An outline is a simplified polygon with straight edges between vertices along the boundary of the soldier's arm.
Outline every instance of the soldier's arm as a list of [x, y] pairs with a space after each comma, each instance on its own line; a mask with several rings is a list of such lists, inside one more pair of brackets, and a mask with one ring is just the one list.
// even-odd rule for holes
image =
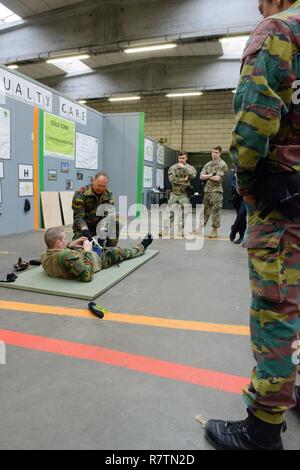
[[70, 273], [77, 279], [81, 282], [88, 282], [92, 281], [94, 275], [93, 268], [93, 257], [91, 252], [85, 252], [83, 259], [79, 256], [79, 254], [72, 250], [70, 250], [62, 254], [61, 262], [64, 268]]
[[197, 175], [197, 171], [194, 167], [190, 165], [186, 165], [187, 167], [187, 171], [190, 178], [192, 179], [196, 178]]
[[72, 204], [72, 206], [74, 217], [74, 223], [80, 230], [87, 229], [87, 224], [85, 218], [86, 217], [85, 206], [84, 195], [80, 192], [77, 191], [74, 196]]
[[211, 176], [212, 175], [207, 173], [208, 166], [206, 165], [205, 165], [202, 170], [201, 173], [200, 178], [202, 181], [206, 181], [210, 179]]
[[169, 170], [168, 173], [168, 175], [170, 183], [173, 183], [175, 178], [174, 169], [173, 165]]
[[271, 19], [268, 21], [264, 21], [254, 34], [246, 50], [245, 57], [240, 80], [235, 98], [235, 105], [236, 121], [230, 150], [232, 158], [237, 168], [238, 185], [240, 194], [244, 196], [251, 196], [253, 184], [255, 180], [255, 168], [260, 159], [269, 157], [269, 139], [279, 133], [281, 119], [287, 114], [292, 100], [292, 84], [295, 79], [292, 70], [293, 57], [296, 51], [294, 46], [292, 33], [286, 24], [278, 20]]

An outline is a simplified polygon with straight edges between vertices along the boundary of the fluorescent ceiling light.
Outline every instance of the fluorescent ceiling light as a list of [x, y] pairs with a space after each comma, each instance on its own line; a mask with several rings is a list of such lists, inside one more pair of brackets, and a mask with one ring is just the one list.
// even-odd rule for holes
[[113, 97], [109, 98], [109, 101], [112, 102], [130, 101], [136, 101], [141, 99], [141, 97], [139, 96], [129, 96], [125, 97]]
[[19, 68], [19, 66], [15, 64], [11, 64], [13, 65], [8, 65], [8, 68], [12, 70], [15, 70]]
[[81, 104], [85, 104], [88, 102], [85, 100], [79, 100], [78, 102]]
[[164, 44], [155, 45], [143, 46], [138, 46], [125, 49], [124, 48], [124, 52], [128, 54], [139, 53], [154, 51], [159, 51], [164, 50], [173, 49], [177, 47], [177, 44], [173, 43], [168, 43]]
[[168, 98], [172, 98], [187, 97], [199, 96], [203, 95], [203, 92], [179, 92], [177, 93], [170, 93], [166, 95]]
[[231, 93], [236, 94], [237, 90], [235, 89], [231, 91], [233, 92]]
[[14, 13], [9, 9], [2, 4], [0, 2], [0, 25], [3, 24], [7, 24], [21, 20], [21, 17], [20, 17]]
[[90, 55], [86, 54], [81, 54], [83, 55], [74, 56], [70, 56], [58, 58], [51, 59], [47, 60], [47, 63], [51, 64], [64, 63], [70, 64], [78, 60], [84, 60], [90, 58]]
[[222, 44], [224, 56], [228, 56], [241, 57], [248, 41], [249, 40], [249, 36], [237, 36], [235, 37], [228, 37], [220, 39], [221, 44]]

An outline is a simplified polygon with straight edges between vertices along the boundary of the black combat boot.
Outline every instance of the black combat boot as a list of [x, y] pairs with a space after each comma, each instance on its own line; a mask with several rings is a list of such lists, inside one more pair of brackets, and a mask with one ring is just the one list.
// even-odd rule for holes
[[281, 434], [286, 431], [286, 424], [274, 425], [269, 424], [260, 420], [250, 413], [249, 416], [246, 420], [238, 422], [229, 422], [214, 420], [210, 420], [206, 425], [205, 432], [205, 436], [209, 443], [217, 450], [249, 451], [250, 450], [273, 451], [279, 451], [284, 450]]
[[150, 234], [149, 234], [142, 240], [141, 245], [143, 245], [145, 249], [146, 251], [147, 249], [153, 242], [153, 236]]
[[296, 402], [295, 410], [299, 416], [300, 418], [300, 386], [297, 386], [295, 390], [296, 399], [297, 403]]
[[231, 228], [231, 232], [229, 237], [231, 242], [234, 242], [235, 239], [237, 234], [237, 231], [234, 225]]

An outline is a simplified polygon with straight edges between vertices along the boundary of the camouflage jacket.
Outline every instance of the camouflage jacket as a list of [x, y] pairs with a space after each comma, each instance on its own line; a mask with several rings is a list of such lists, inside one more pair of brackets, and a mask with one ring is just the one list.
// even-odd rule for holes
[[[221, 159], [221, 160], [217, 162], [213, 161], [212, 160], [205, 165], [202, 170], [201, 175], [202, 176], [208, 175], [216, 173], [216, 176], [220, 176], [223, 180], [223, 178], [225, 174], [228, 170], [227, 164]], [[205, 185], [204, 193], [205, 192], [219, 192], [223, 193], [223, 189], [222, 180], [219, 182], [210, 181], [208, 180]]]
[[95, 230], [98, 224], [104, 217], [96, 217], [97, 210], [100, 205], [105, 205], [107, 204], [113, 206], [115, 205], [115, 199], [112, 192], [108, 189], [104, 194], [100, 195], [95, 194], [92, 189], [92, 185], [80, 188], [75, 194], [73, 200], [72, 208], [74, 213], [74, 217], [73, 232], [81, 232], [82, 228], [86, 226], [90, 229]]
[[49, 249], [41, 255], [42, 264], [43, 268], [50, 277], [69, 279], [76, 279], [82, 282], [90, 282], [93, 278], [94, 273], [101, 271], [101, 262], [99, 256], [93, 252], [86, 252], [82, 249], [75, 250], [71, 249], [61, 250]]
[[[186, 164], [184, 168], [181, 168], [178, 163], [170, 168], [168, 173], [169, 177], [169, 180], [172, 185], [172, 192], [177, 195], [186, 194], [186, 189], [191, 186], [191, 179], [193, 179], [197, 176], [197, 172], [195, 168], [188, 164]], [[186, 182], [185, 180], [188, 175], [189, 178]]]
[[[300, 171], [300, 94], [298, 89], [300, 85], [300, 0], [298, 0], [288, 9], [282, 13], [263, 20], [252, 33], [243, 55], [240, 80], [235, 97], [236, 124], [233, 133], [231, 148], [231, 156], [237, 168], [239, 191], [244, 196], [250, 196], [255, 178], [254, 170], [259, 160], [269, 158], [292, 166]], [[282, 166], [281, 171], [287, 171]]]

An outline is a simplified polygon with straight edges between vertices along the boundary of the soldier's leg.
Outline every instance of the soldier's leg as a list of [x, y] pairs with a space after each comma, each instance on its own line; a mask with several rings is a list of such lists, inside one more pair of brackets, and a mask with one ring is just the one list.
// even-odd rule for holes
[[[295, 395], [294, 395], [297, 367], [293, 358], [293, 346], [299, 337], [300, 323], [299, 309], [300, 299], [300, 227], [297, 233], [287, 231], [278, 248], [261, 248], [249, 249], [250, 265], [250, 275], [252, 282], [253, 297], [251, 309], [251, 331], [253, 351], [258, 364], [253, 372], [251, 385], [244, 392], [244, 396], [247, 406], [254, 415], [262, 421], [272, 424], [279, 424], [283, 422], [285, 411], [295, 406]], [[258, 244], [262, 245], [263, 242], [258, 240]]]
[[178, 233], [183, 235], [183, 233], [185, 225], [185, 217], [187, 214], [187, 212], [191, 206], [190, 201], [187, 195], [184, 194], [184, 195], [178, 197], [178, 202], [180, 206], [180, 211], [178, 221]]
[[171, 193], [168, 203], [167, 211], [166, 214], [163, 225], [164, 231], [170, 231], [174, 224], [176, 206], [178, 203], [178, 198], [175, 194]]
[[203, 204], [204, 206], [204, 225], [206, 226], [208, 222], [211, 215], [212, 208], [211, 201], [211, 193], [205, 193], [204, 196]]
[[142, 256], [145, 252], [145, 248], [141, 245], [137, 245], [136, 247], [132, 248], [122, 248], [118, 247], [106, 249], [104, 249], [101, 255], [101, 259], [102, 269], [106, 269], [114, 265], [120, 264], [121, 262], [132, 259]]
[[223, 194], [219, 192], [216, 192], [211, 194], [211, 203], [212, 207], [211, 212], [212, 221], [212, 225], [215, 229], [220, 228], [221, 224], [221, 213], [223, 205]]

